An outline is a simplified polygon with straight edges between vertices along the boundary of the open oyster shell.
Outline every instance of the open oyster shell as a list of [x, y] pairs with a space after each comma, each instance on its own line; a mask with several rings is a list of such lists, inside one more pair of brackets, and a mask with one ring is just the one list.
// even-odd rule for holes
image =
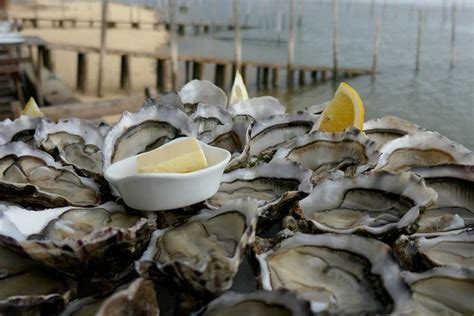
[[2, 145], [11, 142], [16, 142], [16, 141], [28, 143], [30, 145], [34, 145], [34, 138], [33, 136], [37, 127], [40, 122], [44, 120], [43, 118], [34, 118], [27, 116], [21, 116], [14, 120], [7, 119], [0, 122], [0, 145]]
[[418, 233], [442, 232], [467, 227], [474, 227], [474, 166], [448, 164], [429, 167], [416, 168], [411, 170], [422, 177], [427, 185], [436, 191], [438, 195], [435, 205], [425, 210], [420, 219]]
[[264, 163], [251, 168], [237, 169], [223, 175], [219, 191], [213, 196], [207, 200], [207, 204], [215, 208], [219, 207], [230, 200], [248, 197], [257, 200], [258, 206], [258, 226], [259, 230], [266, 228], [287, 215], [291, 207], [299, 200], [305, 196], [311, 191], [312, 187], [310, 180], [311, 176], [311, 172], [295, 163], [286, 161], [275, 161], [271, 163]]
[[93, 208], [79, 208], [69, 207], [32, 211], [10, 204], [0, 203], [0, 243], [17, 250], [24, 252], [34, 259], [54, 268], [74, 276], [90, 277], [117, 278], [130, 269], [134, 259], [140, 256], [152, 232], [156, 227], [154, 215], [150, 215], [146, 218], [136, 214], [126, 213], [121, 205], [111, 202]]
[[424, 132], [426, 130], [413, 123], [394, 116], [387, 116], [385, 117], [370, 120], [364, 123], [364, 133], [372, 140], [376, 143], [379, 148], [386, 143], [393, 140], [404, 136], [410, 134], [415, 134], [420, 132]]
[[185, 113], [170, 105], [157, 105], [143, 108], [137, 112], [132, 113], [128, 112], [124, 112], [121, 118], [108, 132], [104, 140], [103, 152], [104, 158], [104, 168], [107, 168], [110, 164], [131, 156], [154, 149], [173, 139], [182, 136], [196, 136], [196, 132], [191, 120]]
[[0, 146], [0, 199], [29, 206], [34, 206], [53, 207], [70, 205], [81, 206], [92, 206], [100, 204], [101, 198], [99, 187], [93, 180], [78, 176], [71, 168], [63, 167], [58, 163], [54, 161], [54, 158], [45, 152], [41, 151], [21, 142], [13, 142]]
[[411, 271], [421, 271], [435, 267], [445, 266], [449, 266], [474, 269], [474, 230], [456, 230], [439, 235], [425, 234], [417, 234], [410, 236], [401, 235], [393, 246], [397, 256], [403, 264], [405, 268]]
[[314, 175], [317, 176], [335, 170], [341, 170], [350, 175], [364, 171], [376, 165], [378, 160], [379, 153], [376, 149], [376, 144], [368, 138], [356, 128], [350, 128], [344, 132], [338, 133], [329, 133], [316, 131], [306, 135], [298, 137], [295, 141], [278, 149], [274, 155], [274, 159], [285, 159], [297, 162], [314, 171]]
[[57, 315], [63, 310], [65, 305], [73, 296], [76, 290], [76, 283], [70, 279], [60, 275], [55, 274], [45, 269], [31, 259], [10, 250], [0, 245], [0, 315]]
[[474, 291], [474, 270], [448, 267], [437, 268], [421, 273], [402, 272], [402, 277], [409, 285], [413, 293], [414, 310], [412, 315], [472, 315], [474, 312], [474, 303], [472, 299]]
[[161, 279], [159, 278], [167, 276], [180, 286], [190, 289], [198, 294], [205, 296], [217, 295], [230, 288], [241, 261], [244, 250], [254, 240], [255, 232], [257, 207], [255, 201], [247, 200], [231, 200], [217, 210], [204, 210], [179, 227], [160, 230], [154, 232], [148, 248], [136, 264], [136, 270], [144, 277]]
[[265, 119], [257, 121], [253, 126], [250, 133], [250, 138], [247, 144], [249, 147], [249, 163], [252, 164], [258, 161], [269, 161], [279, 147], [298, 137], [302, 136], [310, 132], [318, 117], [304, 112], [299, 112], [291, 114], [283, 114], [275, 115]]
[[381, 154], [376, 169], [390, 171], [404, 171], [419, 167], [440, 165], [443, 164], [457, 164], [474, 165], [474, 154], [461, 145], [452, 141], [436, 132], [421, 132], [415, 134], [403, 136], [387, 143], [380, 148]]
[[158, 316], [160, 313], [155, 290], [152, 282], [143, 278], [139, 278], [131, 283], [119, 288], [110, 296], [102, 298], [87, 297], [71, 302], [60, 316], [67, 316], [71, 315], [78, 316], [88, 316], [92, 315], [99, 316], [126, 316], [130, 315], [153, 316]]
[[437, 195], [435, 191], [427, 187], [421, 178], [412, 173], [406, 173], [394, 174], [386, 172], [370, 172], [351, 177], [347, 177], [336, 179], [326, 179], [319, 182], [314, 188], [309, 196], [299, 202], [304, 217], [312, 222], [315, 228], [322, 231], [347, 234], [358, 233], [377, 235], [394, 232], [413, 232], [416, 228], [416, 222], [422, 212], [435, 202]]
[[215, 85], [211, 82], [207, 80], [192, 80], [183, 86], [178, 93], [186, 110], [186, 113], [189, 115], [193, 114], [198, 104], [201, 103], [218, 106], [223, 108], [227, 108], [227, 97], [224, 91]]
[[265, 316], [269, 315], [276, 316], [309, 316], [313, 315], [308, 301], [299, 298], [292, 292], [285, 290], [275, 290], [273, 291], [258, 291], [245, 294], [234, 292], [227, 292], [218, 298], [209, 303], [204, 311], [199, 315], [206, 316], [237, 316], [242, 315]]
[[186, 110], [178, 93], [174, 91], [165, 91], [160, 93], [154, 97], [147, 98], [142, 106], [145, 107], [159, 105], [170, 105], [177, 108], [182, 111]]
[[61, 161], [65, 164], [73, 166], [77, 170], [87, 175], [96, 176], [102, 175], [103, 164], [102, 159], [102, 145], [103, 137], [98, 126], [89, 121], [75, 118], [71, 118], [55, 122], [42, 121], [36, 130], [34, 137], [38, 146], [42, 148], [53, 156], [58, 155]]
[[203, 133], [210, 132], [217, 126], [222, 125], [232, 125], [233, 123], [232, 115], [223, 108], [218, 106], [205, 104], [201, 103], [197, 107], [196, 111], [191, 117], [195, 125], [197, 131], [199, 135], [202, 135]]
[[264, 96], [260, 97], [252, 98], [245, 100], [243, 100], [229, 106], [228, 109], [229, 112], [234, 115], [247, 115], [252, 117], [256, 120], [260, 120], [265, 119], [273, 115], [282, 114], [286, 112], [286, 107], [280, 103], [278, 99], [270, 96]]
[[410, 311], [410, 292], [399, 276], [400, 269], [387, 245], [374, 239], [352, 235], [329, 234], [313, 235], [298, 233], [284, 240], [273, 248], [256, 255], [260, 276], [261, 287], [265, 290], [284, 288], [294, 291], [311, 302], [312, 311], [333, 314], [400, 314]]

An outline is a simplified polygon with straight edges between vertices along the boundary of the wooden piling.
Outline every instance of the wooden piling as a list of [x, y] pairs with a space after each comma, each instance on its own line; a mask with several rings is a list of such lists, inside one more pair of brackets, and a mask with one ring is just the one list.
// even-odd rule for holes
[[311, 71], [311, 77], [314, 83], [315, 82], [317, 81], [317, 76], [318, 72], [316, 71]]
[[294, 78], [293, 65], [294, 59], [295, 37], [295, 28], [294, 24], [295, 16], [295, 7], [296, 3], [295, 0], [291, 0], [290, 2], [289, 15], [289, 29], [288, 48], [287, 71], [287, 83], [288, 87], [293, 85]]
[[276, 87], [277, 86], [279, 85], [279, 69], [278, 67], [274, 67], [273, 69], [272, 67], [272, 86]]
[[177, 87], [177, 83], [178, 77], [177, 78], [178, 70], [178, 55], [176, 37], [176, 0], [169, 0], [169, 9], [170, 35], [170, 41], [171, 63], [171, 87], [174, 91]]
[[234, 8], [233, 6], [234, 26], [234, 52], [235, 66], [237, 71], [240, 71], [241, 67], [241, 57], [242, 53], [241, 48], [241, 44], [240, 23], [240, 0], [233, 0]]
[[103, 94], [102, 88], [103, 80], [103, 64], [106, 51], [107, 28], [108, 8], [109, 0], [102, 0], [102, 4], [101, 25], [101, 35], [100, 50], [98, 70], [97, 96], [102, 98]]
[[241, 67], [241, 75], [244, 82], [246, 81], [246, 72], [247, 66], [244, 64], [242, 64]]
[[161, 91], [166, 89], [167, 86], [166, 79], [167, 74], [166, 59], [156, 59], [156, 88]]
[[193, 64], [193, 79], [203, 80], [204, 68], [204, 64], [200, 62], [196, 62], [196, 60]]
[[184, 36], [186, 32], [185, 31], [185, 25], [183, 24], [178, 24], [177, 27], [177, 32], [180, 36]]
[[127, 55], [121, 55], [120, 72], [120, 89], [125, 90], [128, 95], [131, 91], [131, 70], [130, 59], [130, 55], [126, 54]]
[[456, 31], [456, 4], [454, 1], [452, 5], [451, 16], [451, 31], [450, 50], [450, 69], [454, 69], [455, 59], [455, 51]]
[[191, 70], [191, 61], [187, 60], [185, 62], [185, 81], [188, 82], [191, 80], [192, 74], [190, 74]]
[[226, 85], [226, 64], [216, 64], [215, 69], [215, 84], [223, 89], [225, 89]]
[[416, 56], [415, 67], [415, 71], [418, 72], [420, 67], [420, 50], [421, 46], [422, 26], [422, 14], [421, 10], [418, 10], [417, 30], [416, 45]]
[[372, 73], [372, 79], [374, 79], [376, 74], [378, 61], [379, 49], [380, 45], [381, 27], [381, 20], [378, 16], [376, 19], [375, 27], [374, 42], [373, 52]]
[[321, 72], [321, 81], [326, 81], [327, 79], [327, 72], [328, 71], [324, 70], [322, 71]]
[[305, 85], [305, 72], [304, 70], [300, 70], [299, 72], [299, 76], [298, 81], [299, 85]]
[[87, 57], [86, 53], [79, 52], [77, 56], [77, 69], [76, 86], [77, 90], [81, 92], [81, 93], [85, 93], [87, 88], [87, 78], [88, 74], [87, 61]]
[[339, 54], [339, 31], [338, 10], [338, 0], [332, 0], [332, 4], [333, 26], [333, 30], [332, 34], [333, 40], [333, 79], [337, 78], [338, 67], [339, 61], [338, 62]]
[[268, 86], [269, 78], [269, 68], [267, 67], [263, 67], [262, 80], [263, 85], [266, 87]]
[[41, 50], [42, 51], [43, 61], [43, 66], [52, 72], [56, 71], [55, 70], [54, 63], [52, 56], [52, 53], [50, 49], [45, 46], [38, 46], [38, 50], [40, 51]]
[[259, 87], [261, 83], [262, 72], [262, 68], [260, 67], [256, 67], [256, 83], [257, 87]]

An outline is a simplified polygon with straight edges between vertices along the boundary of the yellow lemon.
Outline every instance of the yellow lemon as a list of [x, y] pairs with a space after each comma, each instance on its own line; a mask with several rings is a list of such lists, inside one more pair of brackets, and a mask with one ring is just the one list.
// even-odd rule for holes
[[247, 100], [249, 98], [247, 89], [245, 85], [242, 77], [239, 71], [237, 71], [235, 77], [233, 85], [231, 91], [231, 95], [229, 99], [229, 105], [231, 105], [243, 100]]
[[22, 112], [22, 115], [24, 115], [32, 117], [42, 117], [46, 116], [42, 113], [34, 99], [35, 98], [30, 97], [29, 101], [27, 103], [24, 108]]
[[334, 97], [322, 113], [317, 129], [326, 132], [339, 132], [351, 127], [355, 127], [361, 130], [363, 129], [364, 117], [364, 112], [365, 112], [363, 103], [357, 91], [348, 84], [343, 82], [340, 85]]

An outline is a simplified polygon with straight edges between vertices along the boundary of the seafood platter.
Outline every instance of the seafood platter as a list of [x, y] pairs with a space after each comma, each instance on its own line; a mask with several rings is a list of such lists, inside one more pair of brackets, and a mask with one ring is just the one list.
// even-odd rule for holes
[[[0, 315], [330, 315], [334, 314], [395, 315], [474, 315], [474, 154], [462, 145], [408, 121], [392, 116], [365, 121], [357, 104], [348, 112], [355, 124], [331, 131], [327, 123], [341, 103], [360, 102], [350, 91], [339, 99], [290, 114], [276, 98], [268, 96], [248, 98], [234, 92], [229, 96], [209, 81], [192, 80], [176, 92], [165, 92], [146, 100], [141, 109], [133, 113], [125, 112], [113, 126], [72, 117], [55, 122], [45, 117], [25, 116], [0, 122]], [[153, 200], [153, 194], [139, 187], [138, 180], [130, 187], [122, 189], [105, 178], [106, 171], [118, 163], [184, 137], [195, 139], [203, 146], [222, 149], [229, 153], [214, 191], [204, 200], [170, 209]], [[210, 179], [186, 186], [187, 178], [182, 176], [173, 198], [177, 201], [211, 186]], [[124, 202], [126, 192], [137, 189], [136, 202], [149, 202], [145, 210]]]

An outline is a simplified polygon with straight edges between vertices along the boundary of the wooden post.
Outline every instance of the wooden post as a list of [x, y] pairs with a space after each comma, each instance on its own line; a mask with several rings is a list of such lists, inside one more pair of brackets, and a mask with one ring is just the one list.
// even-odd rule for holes
[[120, 77], [120, 89], [124, 90], [129, 94], [131, 90], [131, 70], [130, 59], [130, 55], [126, 54], [127, 55], [121, 55]]
[[311, 71], [311, 77], [314, 83], [315, 82], [317, 81], [317, 76], [318, 72], [316, 71]]
[[38, 49], [38, 54], [36, 64], [36, 79], [37, 97], [37, 101], [39, 106], [43, 106], [44, 104], [43, 100], [42, 87], [42, 70], [44, 58], [44, 50], [42, 49]]
[[374, 36], [373, 58], [372, 69], [372, 79], [374, 79], [376, 74], [378, 61], [378, 57], [380, 44], [381, 24], [381, 20], [378, 16], [376, 19], [375, 33]]
[[190, 81], [190, 77], [191, 77], [193, 76], [190, 76], [191, 68], [191, 61], [187, 60], [185, 62], [185, 81], [188, 82]]
[[247, 66], [244, 64], [242, 64], [241, 67], [241, 75], [244, 82], [246, 81], [246, 70]]
[[272, 70], [272, 86], [276, 87], [277, 86], [279, 85], [279, 69], [278, 67], [274, 67]]
[[157, 59], [156, 62], [156, 86], [158, 90], [163, 90], [167, 87], [166, 80], [166, 60], [164, 59]]
[[242, 53], [241, 48], [240, 22], [240, 0], [233, 0], [234, 8], [234, 52], [235, 66], [238, 71], [240, 71], [241, 67], [241, 57]]
[[178, 60], [178, 55], [176, 37], [176, 0], [169, 0], [169, 10], [170, 32], [170, 42], [171, 64], [171, 88], [176, 90], [177, 86]]
[[215, 84], [223, 89], [227, 86], [225, 84], [226, 74], [226, 64], [216, 64], [215, 73]]
[[327, 71], [323, 70], [321, 72], [321, 81], [326, 81], [327, 79]]
[[261, 76], [262, 71], [261, 67], [257, 67], [256, 70], [256, 83], [257, 87], [259, 87], [261, 83], [261, 79], [262, 75]]
[[294, 78], [293, 68], [292, 70], [294, 59], [295, 37], [295, 29], [294, 25], [295, 11], [295, 0], [291, 0], [290, 2], [289, 17], [289, 31], [288, 48], [287, 71], [287, 85], [292, 87]]
[[298, 79], [299, 85], [304, 85], [305, 83], [305, 72], [304, 70], [300, 70], [299, 73], [299, 77]]
[[450, 50], [450, 69], [454, 69], [455, 59], [455, 50], [456, 30], [456, 4], [454, 1], [452, 5], [451, 20], [452, 24], [451, 25], [451, 31]]
[[200, 62], [193, 61], [193, 79], [197, 79], [202, 80], [203, 78], [204, 68], [204, 64], [203, 64]]
[[269, 68], [267, 67], [263, 67], [263, 78], [262, 82], [264, 87], [267, 87], [268, 85], [269, 79], [268, 81], [269, 77]]
[[178, 24], [177, 27], [177, 32], [180, 36], [184, 36], [185, 34], [185, 29], [186, 29], [184, 24]]
[[102, 98], [103, 94], [102, 88], [103, 80], [103, 73], [104, 75], [103, 67], [104, 59], [106, 52], [107, 29], [107, 20], [108, 8], [109, 0], [102, 0], [102, 4], [101, 25], [101, 35], [100, 50], [98, 70], [98, 77], [97, 96]]
[[332, 4], [333, 26], [333, 79], [337, 79], [338, 67], [339, 45], [338, 40], [339, 42], [339, 31], [338, 10], [338, 0], [332, 0]]
[[421, 10], [418, 10], [417, 30], [416, 45], [416, 56], [415, 71], [418, 72], [420, 67], [420, 49], [421, 45], [422, 25], [422, 14]]
[[87, 88], [87, 56], [85, 53], [79, 52], [77, 58], [78, 56], [77, 63], [77, 75], [76, 86], [77, 90], [83, 93], [85, 93]]

